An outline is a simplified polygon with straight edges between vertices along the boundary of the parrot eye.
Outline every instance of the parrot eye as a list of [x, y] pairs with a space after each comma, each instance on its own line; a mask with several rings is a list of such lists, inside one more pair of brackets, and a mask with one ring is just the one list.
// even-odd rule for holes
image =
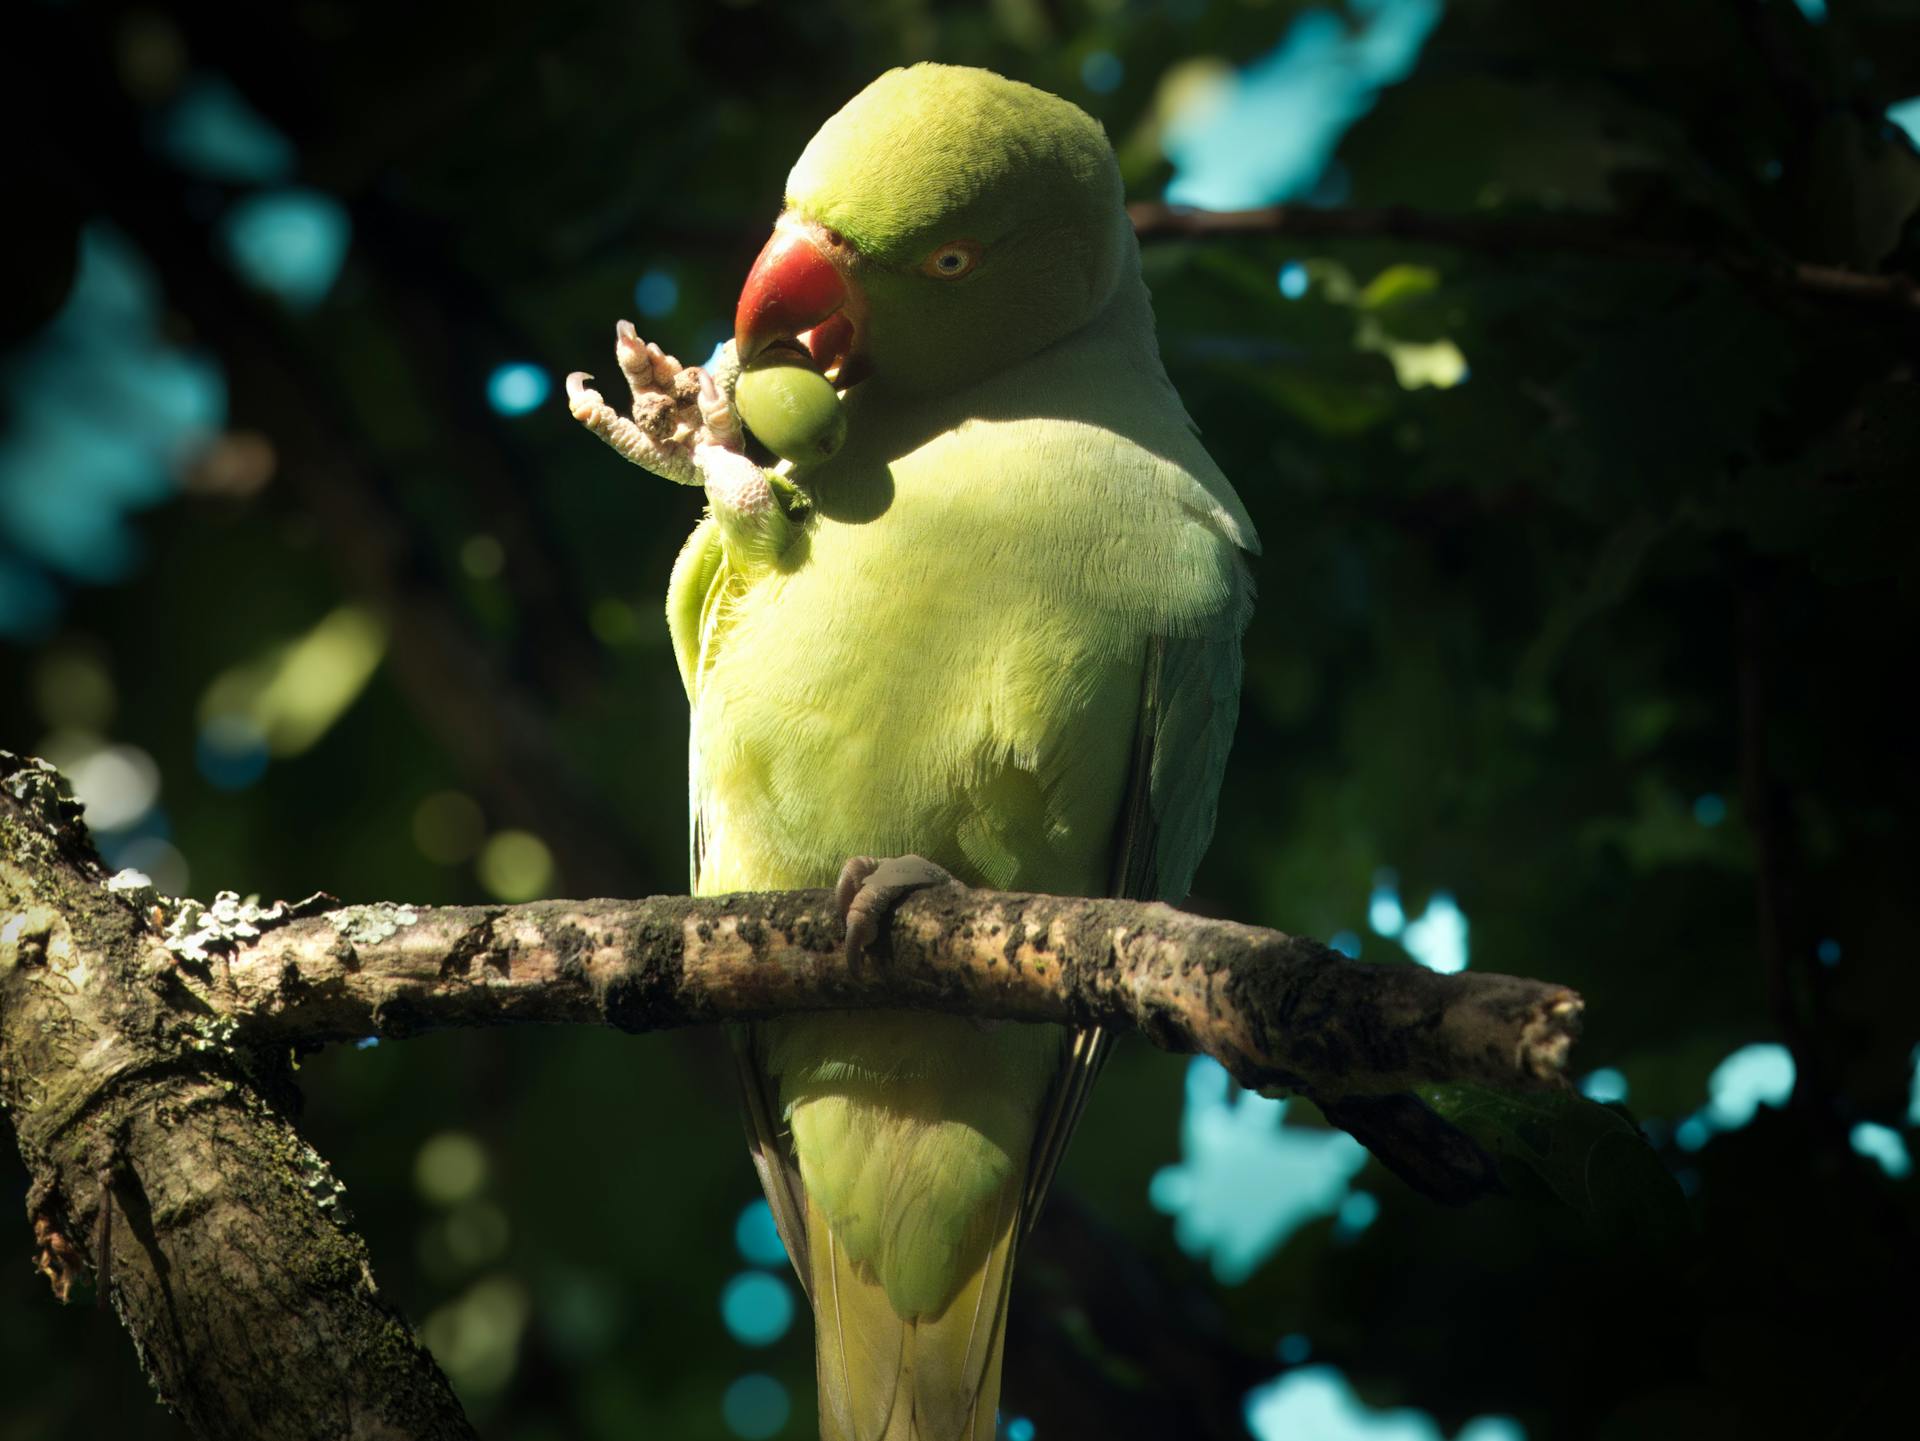
[[982, 248], [977, 242], [962, 240], [947, 243], [936, 249], [920, 267], [923, 273], [937, 279], [956, 279], [970, 272], [980, 257]]

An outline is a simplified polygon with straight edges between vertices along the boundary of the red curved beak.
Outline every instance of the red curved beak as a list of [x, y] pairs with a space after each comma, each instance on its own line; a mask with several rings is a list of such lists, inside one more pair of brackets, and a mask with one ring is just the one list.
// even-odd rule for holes
[[853, 335], [852, 317], [846, 313], [852, 293], [846, 279], [802, 227], [783, 223], [769, 239], [747, 277], [736, 308], [735, 337], [740, 360], [746, 363], [776, 341], [793, 340], [807, 346], [822, 369], [832, 376], [851, 355]]

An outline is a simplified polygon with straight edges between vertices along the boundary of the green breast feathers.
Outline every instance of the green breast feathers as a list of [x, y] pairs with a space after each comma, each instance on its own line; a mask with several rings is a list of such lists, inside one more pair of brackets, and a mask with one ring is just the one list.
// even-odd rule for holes
[[1153, 637], [1235, 642], [1251, 595], [1239, 551], [1251, 541], [1243, 511], [1198, 444], [1164, 381], [1120, 376], [1097, 407], [1139, 432], [1154, 400], [1168, 424], [1138, 439], [1099, 421], [1030, 413], [1029, 387], [1061, 376], [1040, 358], [953, 404], [933, 402], [864, 429], [860, 392], [852, 396], [849, 442], [834, 460], [799, 475], [810, 503], [780, 552], [742, 562], [711, 518], [695, 532], [675, 570], [667, 610], [692, 709], [693, 795], [701, 849], [713, 862], [697, 869], [700, 891], [829, 884], [847, 855], [917, 850], [978, 885], [1097, 894], [1128, 768], [1146, 646]]

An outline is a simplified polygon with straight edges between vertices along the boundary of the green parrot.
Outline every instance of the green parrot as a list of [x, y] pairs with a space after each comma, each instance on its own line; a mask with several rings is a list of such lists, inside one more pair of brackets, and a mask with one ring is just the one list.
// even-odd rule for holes
[[[1209, 838], [1237, 710], [1254, 529], [1165, 376], [1115, 157], [1098, 123], [1070, 102], [983, 70], [922, 63], [882, 75], [822, 126], [789, 174], [783, 211], [739, 298], [733, 352], [711, 370], [683, 366], [621, 322], [616, 349], [635, 404], [621, 416], [577, 373], [567, 382], [573, 414], [632, 461], [706, 492], [710, 509], [674, 566], [666, 612], [690, 709], [693, 893], [837, 886], [856, 952], [906, 889], [946, 879], [997, 889], [1180, 900]], [[754, 1024], [737, 1037], [753, 1160], [815, 1317], [821, 1436], [837, 1441], [989, 1441], [995, 1430], [1012, 1259], [1063, 1150], [1106, 1047], [1101, 1033], [916, 1012], [816, 1012]], [[762, 468], [744, 454], [739, 369], [798, 346], [841, 397], [826, 458]]]

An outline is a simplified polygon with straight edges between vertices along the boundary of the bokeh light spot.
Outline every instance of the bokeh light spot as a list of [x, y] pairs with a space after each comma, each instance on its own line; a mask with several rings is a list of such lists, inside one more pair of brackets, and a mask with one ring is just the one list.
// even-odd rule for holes
[[1336, 1213], [1348, 1194], [1349, 1183], [1366, 1163], [1367, 1152], [1344, 1132], [1282, 1125], [1289, 1102], [1242, 1091], [1216, 1061], [1201, 1056], [1189, 1063], [1181, 1128], [1182, 1160], [1159, 1170], [1149, 1184], [1149, 1199], [1156, 1209], [1173, 1215], [1176, 1242], [1190, 1254], [1208, 1258], [1217, 1278], [1229, 1285], [1243, 1281], [1306, 1221]]
[[451, 1206], [475, 1196], [485, 1183], [488, 1167], [484, 1149], [475, 1137], [465, 1132], [447, 1131], [428, 1138], [416, 1156], [414, 1171], [416, 1186], [423, 1197], [430, 1202]]
[[1876, 1161], [1887, 1176], [1898, 1179], [1908, 1176], [1912, 1169], [1912, 1162], [1903, 1137], [1893, 1128], [1874, 1122], [1859, 1122], [1852, 1128], [1849, 1138], [1852, 1149], [1858, 1154]]
[[679, 304], [679, 284], [672, 275], [660, 269], [650, 269], [644, 273], [636, 284], [634, 292], [635, 305], [643, 315], [657, 318], [671, 314]]
[[105, 665], [93, 653], [69, 645], [47, 651], [35, 668], [34, 697], [41, 716], [51, 727], [102, 732], [110, 721], [116, 705], [115, 685]]
[[352, 226], [344, 208], [330, 196], [302, 188], [282, 188], [250, 196], [236, 203], [220, 221], [221, 241], [231, 264], [248, 284], [272, 294], [294, 309], [310, 309], [330, 292], [346, 259]]
[[162, 14], [136, 9], [128, 11], [115, 27], [115, 69], [131, 95], [149, 105], [162, 100], [178, 91], [188, 68], [187, 43], [176, 25]]
[[788, 1258], [768, 1203], [763, 1198], [754, 1200], [743, 1208], [736, 1222], [734, 1233], [736, 1247], [743, 1258], [754, 1265], [779, 1266], [787, 1263]]
[[224, 78], [204, 74], [189, 81], [162, 114], [158, 134], [160, 149], [180, 167], [217, 181], [270, 185], [285, 180], [294, 172], [295, 152], [291, 141], [271, 124]]
[[642, 638], [641, 624], [633, 606], [617, 597], [605, 596], [594, 602], [589, 614], [589, 623], [597, 639], [610, 648], [622, 648], [634, 645]]
[[1368, 925], [1375, 933], [1390, 938], [1399, 935], [1405, 924], [1405, 914], [1399, 896], [1397, 874], [1390, 870], [1380, 870], [1375, 875], [1368, 910]]
[[[0, 554], [0, 635], [16, 639], [37, 637], [47, 629], [57, 617], [60, 607], [59, 593], [38, 570]], [[4, 459], [0, 459], [0, 487], [5, 484]]]
[[1602, 1103], [1622, 1103], [1628, 1098], [1629, 1090], [1627, 1079], [1623, 1073], [1616, 1068], [1604, 1067], [1589, 1073], [1580, 1083], [1579, 1089], [1588, 1099]]
[[243, 500], [258, 494], [274, 478], [279, 466], [279, 455], [272, 441], [260, 432], [251, 430], [230, 430], [213, 437], [192, 458], [183, 478], [185, 488], [193, 494]]
[[779, 1433], [786, 1425], [792, 1407], [786, 1388], [774, 1377], [756, 1373], [740, 1377], [728, 1386], [722, 1401], [722, 1412], [727, 1428], [744, 1441], [763, 1441]]
[[493, 410], [505, 416], [520, 416], [536, 410], [551, 394], [551, 380], [545, 370], [531, 362], [518, 361], [501, 364], [490, 373], [486, 384], [487, 402]]
[[1526, 1431], [1516, 1419], [1504, 1416], [1482, 1416], [1470, 1420], [1455, 1437], [1455, 1441], [1525, 1441]]
[[1904, 132], [1913, 144], [1920, 147], [1920, 95], [1888, 107], [1886, 113], [1888, 120]]
[[485, 838], [484, 816], [479, 805], [470, 797], [458, 791], [441, 791], [425, 797], [415, 809], [412, 825], [415, 842], [424, 857], [436, 863], [446, 865], [462, 863], [476, 854]]
[[1314, 192], [1341, 137], [1373, 104], [1379, 89], [1403, 77], [1413, 66], [1442, 9], [1441, 0], [1372, 0], [1347, 12], [1315, 7], [1301, 10], [1275, 47], [1172, 116], [1163, 131], [1162, 148], [1176, 171], [1165, 192], [1168, 202], [1216, 209], [1238, 209], [1274, 203]]
[[1842, 946], [1836, 939], [1826, 938], [1820, 941], [1816, 948], [1816, 957], [1823, 966], [1830, 967], [1837, 965], [1842, 957]]
[[202, 776], [217, 789], [229, 791], [242, 790], [258, 782], [266, 772], [270, 757], [266, 736], [259, 725], [248, 716], [239, 714], [215, 714], [202, 723], [196, 739], [195, 763]]
[[513, 903], [535, 899], [550, 889], [555, 876], [550, 850], [539, 837], [523, 830], [506, 830], [495, 834], [486, 841], [476, 863], [477, 875], [482, 884], [494, 898]]
[[1298, 262], [1290, 262], [1281, 267], [1277, 275], [1277, 286], [1280, 294], [1287, 299], [1299, 299], [1306, 295], [1310, 287], [1310, 276], [1306, 266]]
[[1032, 1419], [1022, 1416], [1017, 1416], [1007, 1420], [1004, 1427], [1005, 1441], [1034, 1441], [1037, 1429]]
[[1369, 1192], [1353, 1191], [1343, 1200], [1336, 1215], [1334, 1238], [1344, 1242], [1354, 1239], [1377, 1219], [1380, 1207], [1377, 1198]]
[[37, 638], [57, 619], [62, 597], [54, 575], [101, 584], [126, 578], [142, 554], [140, 537], [127, 522], [129, 512], [159, 503], [177, 492], [179, 472], [225, 422], [226, 394], [223, 373], [210, 358], [181, 349], [164, 325], [167, 312], [156, 271], [122, 234], [92, 223], [81, 231], [73, 283], [59, 312], [0, 367], [0, 495], [0, 637]]
[[477, 1281], [462, 1297], [431, 1312], [420, 1330], [422, 1339], [459, 1389], [490, 1396], [505, 1388], [518, 1363], [518, 1345], [532, 1306], [523, 1285], [507, 1276], [490, 1276]]
[[1727, 816], [1727, 804], [1723, 797], [1715, 793], [1706, 793], [1695, 799], [1693, 806], [1693, 814], [1697, 823], [1705, 827], [1715, 827], [1724, 822]]
[[614, 1278], [594, 1270], [555, 1266], [546, 1268], [536, 1296], [546, 1337], [567, 1360], [577, 1363], [608, 1353], [616, 1344], [628, 1305], [627, 1293]]
[[[274, 757], [299, 756], [319, 742], [362, 693], [384, 658], [387, 640], [386, 622], [369, 609], [351, 603], [334, 608], [307, 632], [229, 667], [209, 684], [199, 703], [203, 732], [217, 720], [236, 719], [254, 727]], [[235, 730], [220, 732], [223, 739], [239, 736]]]
[[1295, 1332], [1283, 1336], [1276, 1346], [1276, 1356], [1284, 1363], [1291, 1366], [1302, 1365], [1312, 1354], [1312, 1344], [1310, 1338], [1303, 1333]]
[[1354, 930], [1341, 930], [1330, 937], [1327, 944], [1330, 948], [1351, 959], [1358, 959], [1362, 953], [1362, 942], [1360, 937]]
[[462, 544], [460, 550], [460, 561], [462, 569], [470, 578], [488, 581], [500, 575], [504, 567], [505, 551], [501, 541], [491, 534], [478, 533], [468, 537]]
[[[1446, 1441], [1437, 1422], [1424, 1412], [1405, 1408], [1378, 1412], [1361, 1401], [1340, 1371], [1331, 1366], [1318, 1365], [1292, 1370], [1247, 1394], [1244, 1413], [1248, 1427], [1260, 1441]], [[1525, 1441], [1525, 1431], [1508, 1417], [1485, 1416], [1473, 1419], [1460, 1431], [1458, 1441]]]
[[86, 822], [94, 831], [120, 831], [138, 822], [156, 803], [160, 789], [160, 774], [157, 765], [146, 751], [129, 744], [94, 748], [74, 759], [60, 761], [76, 798], [84, 809]]
[[1449, 891], [1441, 890], [1434, 893], [1421, 917], [1406, 924], [1400, 938], [1404, 948], [1421, 964], [1438, 973], [1453, 974], [1464, 970], [1468, 964], [1469, 953], [1467, 920]]
[[1787, 1102], [1795, 1086], [1795, 1066], [1790, 1051], [1776, 1043], [1758, 1043], [1739, 1048], [1718, 1065], [1709, 1079], [1710, 1100], [1705, 1115], [1716, 1130], [1734, 1130], [1746, 1125], [1753, 1117], [1759, 1105], [1781, 1106]]
[[1080, 69], [1082, 82], [1087, 89], [1097, 94], [1108, 94], [1117, 89], [1124, 79], [1124, 63], [1110, 51], [1096, 49], [1083, 59]]
[[476, 1268], [500, 1258], [507, 1249], [511, 1234], [510, 1219], [498, 1205], [473, 1197], [461, 1203], [447, 1218], [445, 1224], [445, 1244], [452, 1259], [464, 1267]]
[[721, 1299], [722, 1319], [729, 1333], [743, 1344], [756, 1347], [770, 1345], [786, 1333], [792, 1324], [795, 1307], [790, 1289], [782, 1278], [758, 1271], [736, 1275], [723, 1288]]
[[1394, 369], [1397, 383], [1404, 389], [1416, 389], [1426, 386], [1445, 390], [1464, 382], [1468, 377], [1470, 369], [1465, 357], [1456, 344], [1446, 339], [1423, 343], [1396, 341], [1383, 338], [1376, 349], [1386, 355]]

